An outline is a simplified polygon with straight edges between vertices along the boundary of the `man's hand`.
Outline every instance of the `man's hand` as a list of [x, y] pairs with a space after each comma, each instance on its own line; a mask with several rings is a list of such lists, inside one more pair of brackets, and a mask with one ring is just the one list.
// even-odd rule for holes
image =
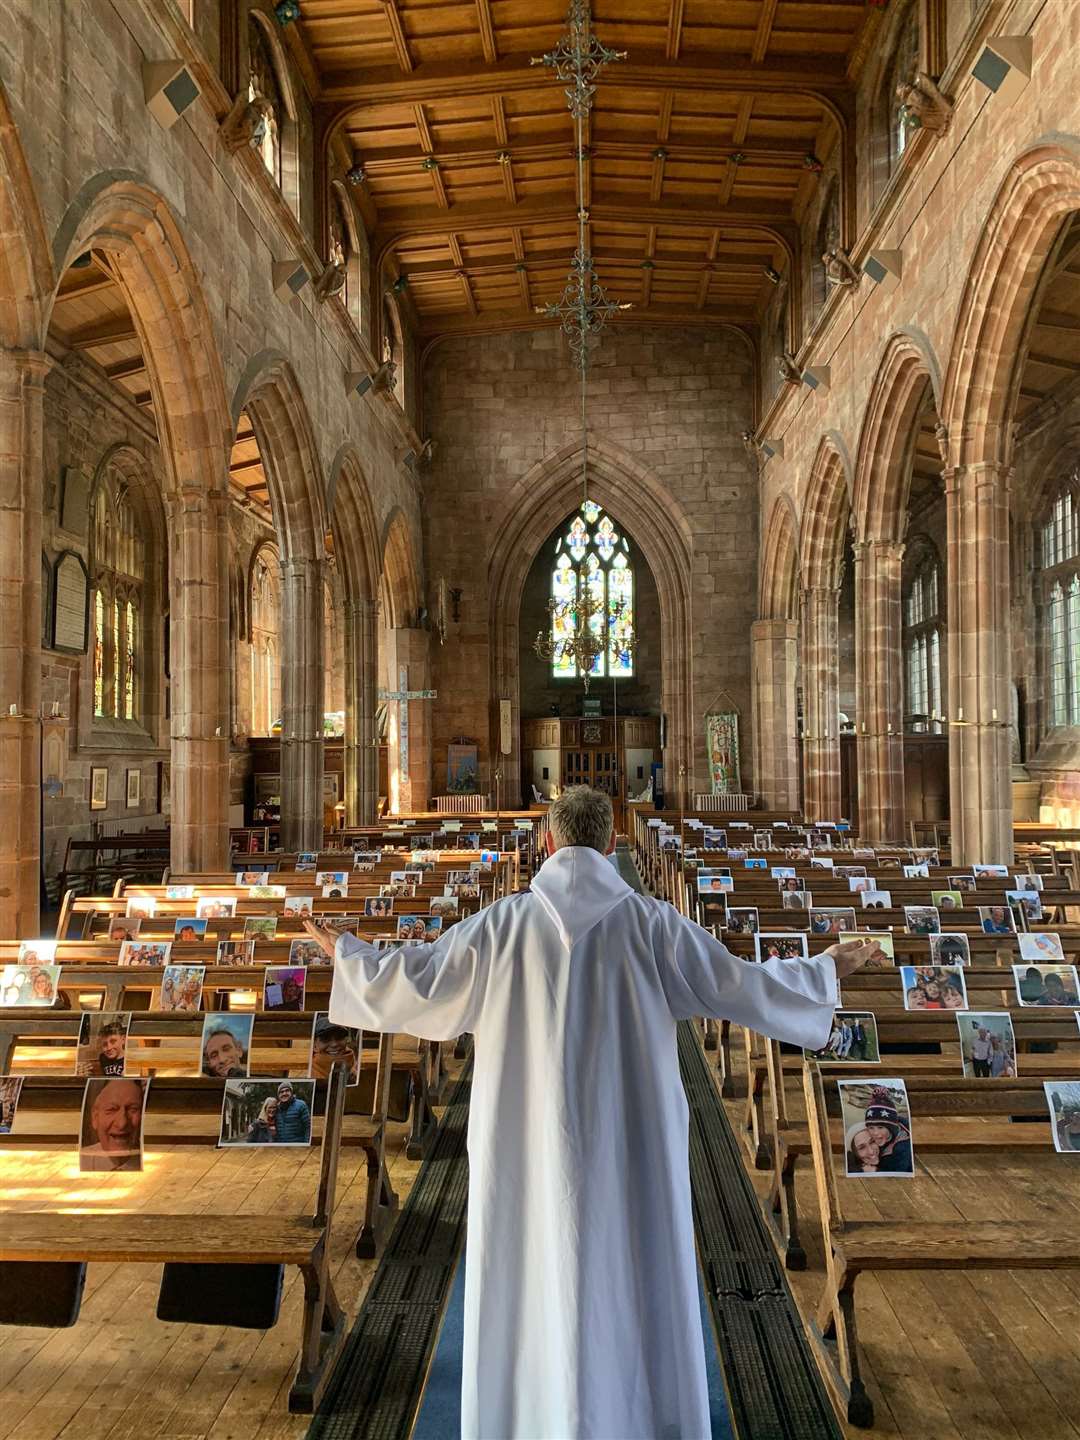
[[332, 932], [316, 924], [310, 919], [304, 919], [304, 927], [309, 937], [317, 942], [331, 962], [335, 959], [337, 936]]
[[858, 970], [868, 963], [878, 953], [879, 947], [874, 940], [839, 943], [829, 947], [822, 953], [831, 955], [834, 959], [838, 979], [843, 978]]

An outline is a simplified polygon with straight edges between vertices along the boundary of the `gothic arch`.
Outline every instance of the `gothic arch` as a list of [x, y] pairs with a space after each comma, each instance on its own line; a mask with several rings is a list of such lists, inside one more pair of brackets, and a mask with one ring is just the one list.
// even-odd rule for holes
[[[661, 615], [661, 672], [662, 708], [668, 723], [666, 752], [670, 792], [689, 791], [692, 785], [694, 744], [692, 682], [691, 573], [692, 531], [672, 496], [640, 461], [607, 440], [590, 443], [590, 494], [601, 506], [618, 516], [635, 515], [634, 538], [657, 584]], [[499, 539], [488, 560], [491, 699], [510, 698], [513, 708], [515, 736], [520, 710], [519, 616], [525, 580], [534, 557], [554, 529], [581, 499], [581, 446], [573, 442], [539, 462], [509, 488], [501, 524], [493, 528]], [[520, 783], [520, 750], [515, 741], [514, 754], [504, 759], [504, 793], [514, 794]]]
[[47, 297], [54, 288], [47, 236], [35, 190], [4, 90], [0, 85], [0, 345], [7, 349], [39, 350], [44, 343], [46, 323]]
[[802, 583], [807, 588], [834, 588], [839, 587], [850, 512], [848, 476], [844, 458], [831, 437], [825, 436], [820, 442], [810, 475], [803, 510], [802, 535]]
[[249, 362], [237, 387], [232, 406], [234, 426], [243, 410], [250, 417], [267, 479], [271, 508], [283, 563], [299, 559], [322, 560], [325, 550], [326, 521], [323, 486], [314, 429], [295, 374], [287, 358], [278, 352], [263, 351]]
[[799, 527], [793, 504], [788, 495], [780, 495], [774, 503], [767, 530], [762, 570], [759, 610], [762, 619], [796, 619], [798, 607], [799, 547]]
[[347, 600], [374, 599], [377, 588], [377, 580], [381, 569], [377, 527], [368, 484], [356, 447], [348, 442], [340, 448], [331, 465], [328, 493], [329, 524], [333, 535], [335, 555], [340, 566]]
[[1065, 216], [1080, 209], [1080, 156], [1076, 147], [1047, 142], [1023, 154], [1013, 164], [997, 192], [972, 259], [960, 304], [944, 389], [942, 409], [949, 431], [949, 465], [964, 466], [978, 462], [1010, 463], [1012, 447], [1011, 421], [1027, 348], [1026, 333], [1034, 311], [1033, 301], [1046, 262]]
[[906, 525], [906, 514], [913, 450], [917, 434], [919, 417], [929, 385], [936, 407], [940, 400], [940, 369], [928, 339], [919, 332], [901, 331], [888, 338], [865, 411], [857, 450], [854, 479], [853, 528], [857, 538], [902, 541]]
[[400, 506], [395, 506], [388, 517], [383, 531], [381, 576], [385, 590], [386, 612], [383, 619], [388, 628], [402, 628], [413, 622], [421, 605], [420, 565], [415, 550], [411, 530]]

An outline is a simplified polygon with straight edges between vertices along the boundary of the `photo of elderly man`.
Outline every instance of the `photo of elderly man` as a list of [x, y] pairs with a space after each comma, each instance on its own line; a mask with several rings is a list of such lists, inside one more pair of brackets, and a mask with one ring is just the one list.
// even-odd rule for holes
[[103, 1173], [141, 1171], [143, 1167], [143, 1118], [150, 1080], [127, 1078], [92, 1078], [87, 1081], [83, 1101], [80, 1137], [79, 1166], [81, 1172]]

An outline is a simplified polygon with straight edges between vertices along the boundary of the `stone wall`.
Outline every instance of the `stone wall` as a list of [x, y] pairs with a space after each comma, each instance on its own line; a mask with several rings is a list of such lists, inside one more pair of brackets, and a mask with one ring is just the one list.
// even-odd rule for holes
[[[753, 423], [751, 354], [741, 338], [730, 332], [616, 326], [605, 333], [594, 363], [589, 390], [590, 442], [605, 447], [604, 474], [619, 469], [610, 453], [626, 456], [625, 479], [609, 481], [622, 501], [609, 506], [643, 547], [650, 537], [641, 533], [640, 490], [630, 468], [641, 466], [686, 537], [691, 558], [689, 687], [697, 781], [705, 780], [701, 717], [725, 689], [747, 717], [744, 725], [743, 770], [750, 784], [749, 689], [749, 630], [756, 606], [757, 479], [739, 437]], [[500, 544], [515, 519], [515, 508], [545, 487], [544, 463], [580, 444], [577, 384], [561, 334], [548, 330], [444, 342], [431, 352], [424, 378], [426, 429], [438, 442], [434, 463], [425, 476], [425, 551], [432, 582], [441, 574], [462, 591], [461, 618], [434, 659], [440, 699], [434, 714], [434, 774], [443, 774], [446, 746], [453, 735], [468, 734], [480, 742], [483, 779], [488, 779], [493, 716], [493, 657], [488, 633], [489, 575]], [[559, 498], [522, 565], [521, 584], [541, 545], [570, 507]], [[500, 616], [495, 645], [518, 647], [518, 616]], [[669, 579], [657, 575], [661, 609], [672, 604]]]

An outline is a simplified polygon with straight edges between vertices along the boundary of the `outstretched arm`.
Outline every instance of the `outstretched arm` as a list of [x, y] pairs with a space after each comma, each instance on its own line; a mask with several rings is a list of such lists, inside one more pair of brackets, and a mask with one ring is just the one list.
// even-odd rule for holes
[[838, 972], [846, 973], [862, 964], [874, 947], [859, 945], [836, 947], [808, 960], [775, 958], [759, 963], [738, 958], [706, 930], [665, 905], [662, 921], [660, 972], [672, 1015], [677, 1019], [703, 1017], [727, 1019], [781, 1041], [811, 1049], [821, 1049], [828, 1041], [838, 1000]]
[[382, 1032], [407, 1033], [422, 1039], [445, 1040], [474, 1029], [482, 1001], [486, 969], [482, 962], [476, 923], [479, 916], [455, 924], [433, 944], [405, 944], [382, 951], [348, 933], [336, 939], [334, 977], [329, 1006], [330, 1018], [334, 1023]]

